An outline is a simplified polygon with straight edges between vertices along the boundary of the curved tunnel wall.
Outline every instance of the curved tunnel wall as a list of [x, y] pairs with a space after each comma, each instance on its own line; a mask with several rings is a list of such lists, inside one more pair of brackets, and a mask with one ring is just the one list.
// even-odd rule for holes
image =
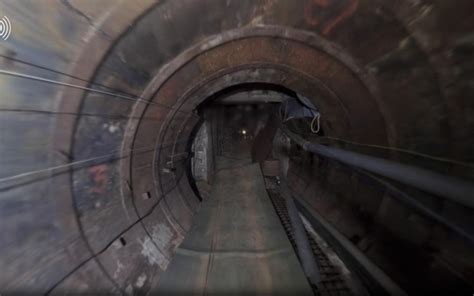
[[[149, 291], [154, 285], [192, 224], [192, 217], [200, 205], [186, 178], [184, 162], [192, 131], [199, 118], [193, 110], [208, 97], [227, 87], [244, 83], [269, 83], [281, 85], [312, 99], [324, 115], [323, 126], [326, 134], [362, 143], [399, 147], [466, 162], [473, 161], [470, 115], [472, 104], [468, 99], [469, 73], [462, 61], [471, 48], [467, 34], [472, 31], [472, 22], [464, 21], [472, 7], [470, 1], [394, 1], [386, 2], [347, 0], [329, 2], [319, 1], [193, 1], [89, 2], [64, 0], [48, 4], [17, 2], [2, 3], [2, 11], [13, 20], [14, 30], [10, 40], [1, 43], [2, 65], [1, 82], [7, 96], [1, 100], [1, 219], [1, 265], [7, 267], [2, 272], [0, 286], [9, 291], [34, 289], [45, 292], [59, 292], [73, 289], [96, 290]], [[456, 165], [440, 166], [391, 152], [385, 156], [466, 178], [472, 177], [472, 169]], [[361, 200], [356, 202], [378, 209], [382, 196], [376, 193], [371, 201]], [[314, 174], [297, 173], [293, 188], [297, 191], [308, 187], [297, 183]], [[355, 188], [353, 183], [344, 181], [347, 188]]]

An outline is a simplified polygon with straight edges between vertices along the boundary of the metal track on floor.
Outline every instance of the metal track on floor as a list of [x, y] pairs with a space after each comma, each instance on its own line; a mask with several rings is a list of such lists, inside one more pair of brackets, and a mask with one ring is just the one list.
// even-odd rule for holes
[[[335, 267], [312, 236], [306, 230], [310, 244], [320, 269], [321, 277], [322, 279], [319, 287], [312, 286], [315, 295], [327, 296], [344, 295], [354, 295], [348, 287], [346, 283], [345, 278], [337, 267]], [[265, 178], [265, 182], [267, 185], [267, 191], [273, 205], [289, 239], [297, 255], [296, 244], [285, 201], [279, 192], [276, 186], [268, 186], [270, 182], [276, 184], [275, 180], [271, 178]]]

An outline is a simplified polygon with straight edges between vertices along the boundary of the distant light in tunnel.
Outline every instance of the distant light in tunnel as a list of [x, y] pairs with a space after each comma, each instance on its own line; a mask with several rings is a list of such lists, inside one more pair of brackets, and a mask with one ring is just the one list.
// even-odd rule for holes
[[247, 133], [248, 132], [244, 129], [242, 129], [241, 132], [242, 135], [246, 135]]

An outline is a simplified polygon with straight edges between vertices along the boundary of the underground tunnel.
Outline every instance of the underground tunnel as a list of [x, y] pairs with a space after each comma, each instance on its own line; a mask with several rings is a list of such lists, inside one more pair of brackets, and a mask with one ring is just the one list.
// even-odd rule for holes
[[0, 294], [247, 295], [415, 295], [436, 294], [471, 295], [474, 290], [474, 105], [473, 101], [474, 3], [468, 0], [295, 0], [166, 0], [114, 1], [64, 0], [16, 1], [4, 0], [0, 2], [0, 260]]

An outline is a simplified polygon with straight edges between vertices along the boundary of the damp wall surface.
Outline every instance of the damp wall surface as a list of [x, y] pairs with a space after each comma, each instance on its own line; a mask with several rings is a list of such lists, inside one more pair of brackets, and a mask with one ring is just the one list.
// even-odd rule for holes
[[[2, 1], [0, 11], [12, 21], [12, 36], [0, 42], [0, 84], [2, 88], [0, 103], [0, 260], [0, 290], [7, 292], [63, 293], [69, 291], [146, 293], [151, 291], [192, 224], [192, 217], [199, 207], [199, 200], [192, 190], [185, 160], [199, 116], [194, 110], [207, 98], [223, 89], [245, 83], [264, 83], [282, 86], [310, 98], [323, 114], [322, 126], [326, 135], [364, 144], [395, 147], [455, 160], [462, 164], [427, 161], [400, 153], [353, 147], [362, 151], [472, 180], [472, 166], [461, 165], [473, 162], [472, 52], [474, 47], [473, 36], [472, 1], [371, 1], [367, 0], [235, 1], [206, 0], [194, 1], [62, 1]], [[472, 252], [461, 242], [431, 225], [417, 233], [409, 225], [425, 225], [379, 192], [372, 193], [353, 176], [339, 171], [337, 165], [323, 164], [328, 171], [322, 176], [316, 165], [301, 164], [301, 155], [295, 155], [290, 164], [293, 191], [303, 195], [347, 236], [363, 238], [367, 230], [346, 230], [343, 225], [361, 218], [350, 219], [343, 210], [353, 203], [369, 217], [369, 222], [388, 226], [397, 239], [403, 237], [422, 244], [442, 236], [428, 247], [434, 249], [438, 264], [454, 269], [460, 278], [472, 283]], [[471, 210], [428, 196], [426, 202], [464, 225], [472, 227]], [[318, 183], [333, 193], [340, 189], [341, 200], [332, 204], [333, 211], [318, 202]], [[382, 266], [387, 257], [376, 252], [374, 256]]]

